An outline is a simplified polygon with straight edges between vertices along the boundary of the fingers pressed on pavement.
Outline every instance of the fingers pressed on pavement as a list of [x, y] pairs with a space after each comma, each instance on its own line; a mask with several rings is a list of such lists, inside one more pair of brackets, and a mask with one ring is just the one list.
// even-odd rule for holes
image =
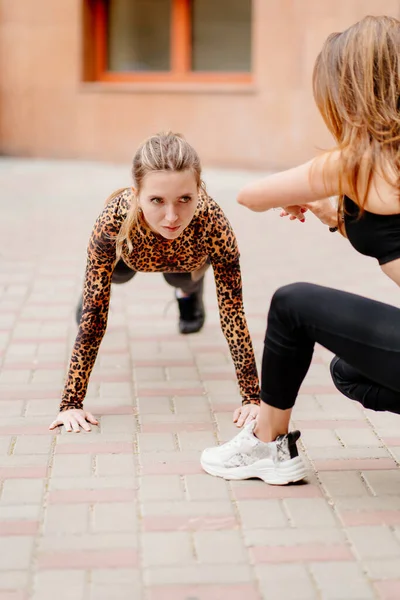
[[78, 432], [80, 431], [80, 427], [79, 424], [75, 418], [71, 418], [70, 423], [74, 432]]
[[243, 412], [242, 412], [237, 422], [237, 426], [240, 427], [243, 425], [247, 416], [247, 414], [243, 414]]
[[84, 417], [78, 415], [76, 419], [78, 423], [85, 431], [91, 431], [90, 425], [87, 422]]
[[87, 412], [86, 415], [86, 420], [95, 425], [98, 425], [99, 423], [97, 419], [96, 419], [92, 413]]

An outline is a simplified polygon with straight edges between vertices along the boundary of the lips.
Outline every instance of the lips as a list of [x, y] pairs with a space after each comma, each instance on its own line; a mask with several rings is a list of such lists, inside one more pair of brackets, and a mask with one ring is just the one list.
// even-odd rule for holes
[[170, 231], [175, 231], [179, 229], [180, 227], [181, 226], [172, 227], [164, 226], [164, 228]]

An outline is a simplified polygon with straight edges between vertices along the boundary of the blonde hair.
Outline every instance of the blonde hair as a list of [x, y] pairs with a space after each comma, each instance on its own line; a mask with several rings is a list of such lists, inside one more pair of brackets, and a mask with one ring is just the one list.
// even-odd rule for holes
[[[158, 171], [175, 172], [192, 170], [196, 180], [198, 188], [205, 192], [205, 186], [201, 178], [201, 163], [197, 153], [181, 134], [167, 132], [154, 135], [144, 141], [139, 147], [134, 156], [132, 167], [132, 176], [136, 194], [131, 189], [131, 204], [126, 217], [116, 238], [116, 261], [121, 257], [123, 247], [126, 243], [129, 253], [133, 251], [131, 236], [132, 231], [135, 227], [147, 227], [138, 204], [138, 196], [145, 176], [149, 173]], [[129, 188], [123, 188], [113, 193], [106, 201], [107, 203]]]
[[[315, 101], [326, 125], [336, 140], [337, 146], [331, 151], [340, 150], [339, 165], [340, 169], [339, 182], [340, 197], [338, 211], [343, 214], [343, 182], [347, 184], [353, 200], [357, 202], [362, 212], [374, 172], [378, 170], [389, 183], [400, 186], [400, 155], [399, 151], [400, 133], [400, 20], [386, 16], [376, 17], [368, 16], [341, 33], [334, 33], [329, 36], [316, 60], [313, 75], [313, 89]], [[357, 182], [361, 169], [367, 185], [361, 192]]]

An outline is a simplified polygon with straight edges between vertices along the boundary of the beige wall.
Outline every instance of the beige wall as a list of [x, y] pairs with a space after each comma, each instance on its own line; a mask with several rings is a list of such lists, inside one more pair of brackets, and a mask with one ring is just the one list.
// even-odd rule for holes
[[81, 0], [0, 0], [0, 151], [4, 154], [28, 156], [81, 158], [129, 162], [138, 143], [149, 134], [162, 129], [181, 131], [197, 149], [206, 165], [254, 168], [283, 168], [313, 156], [315, 147], [329, 145], [330, 140], [313, 104], [311, 93], [311, 75], [313, 63], [323, 40], [330, 32], [341, 30], [367, 14], [388, 14], [400, 17], [400, 0], [254, 0], [254, 85], [247, 92], [237, 86], [217, 86], [202, 84], [182, 85], [180, 89], [166, 84], [132, 84], [122, 85], [82, 83]]

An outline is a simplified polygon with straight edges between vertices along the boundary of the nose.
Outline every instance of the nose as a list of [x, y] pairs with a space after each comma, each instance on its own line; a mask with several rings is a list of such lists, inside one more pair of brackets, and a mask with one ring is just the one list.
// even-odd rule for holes
[[165, 217], [167, 222], [171, 224], [175, 223], [177, 221], [178, 217], [178, 215], [174, 207], [172, 206], [167, 208]]

